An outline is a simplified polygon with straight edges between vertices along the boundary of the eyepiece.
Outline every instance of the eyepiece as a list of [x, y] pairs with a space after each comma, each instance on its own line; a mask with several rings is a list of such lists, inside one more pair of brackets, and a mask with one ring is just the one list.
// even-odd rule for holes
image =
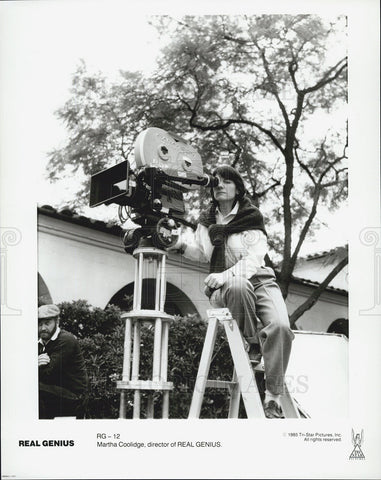
[[204, 174], [204, 179], [202, 185], [211, 188], [213, 188], [217, 186], [219, 182], [218, 178], [212, 175], [206, 174]]

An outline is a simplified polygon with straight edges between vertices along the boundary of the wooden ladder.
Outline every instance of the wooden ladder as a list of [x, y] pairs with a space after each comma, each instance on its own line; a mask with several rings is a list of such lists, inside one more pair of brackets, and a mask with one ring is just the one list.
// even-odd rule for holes
[[[240, 399], [242, 397], [248, 418], [265, 418], [263, 407], [255, 377], [255, 371], [264, 371], [261, 364], [253, 368], [249, 356], [245, 349], [243, 338], [236, 322], [227, 308], [220, 308], [207, 310], [208, 320], [208, 326], [203, 348], [188, 418], [199, 418], [203, 400], [206, 388], [227, 388], [230, 392], [229, 418], [238, 418]], [[232, 381], [208, 380], [209, 371], [216, 339], [219, 322], [224, 326], [234, 365], [234, 369]], [[282, 410], [286, 418], [300, 418], [299, 411], [285, 384], [285, 392], [281, 399]]]

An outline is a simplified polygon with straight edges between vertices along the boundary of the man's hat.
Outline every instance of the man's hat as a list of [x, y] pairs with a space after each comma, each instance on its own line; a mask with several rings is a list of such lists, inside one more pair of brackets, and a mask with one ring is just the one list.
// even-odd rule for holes
[[55, 317], [59, 316], [60, 312], [59, 308], [55, 305], [54, 304], [50, 304], [48, 305], [44, 305], [39, 307], [38, 310], [38, 319], [54, 318]]

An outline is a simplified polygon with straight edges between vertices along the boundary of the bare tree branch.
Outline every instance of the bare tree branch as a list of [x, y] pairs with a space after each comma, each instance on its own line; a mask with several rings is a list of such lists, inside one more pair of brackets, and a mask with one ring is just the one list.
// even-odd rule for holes
[[261, 192], [256, 194], [259, 198], [263, 196], [271, 190], [272, 190], [276, 187], [281, 185], [281, 182], [278, 180], [274, 178], [271, 179], [275, 182], [274, 183]]
[[235, 167], [239, 160], [241, 156], [242, 151], [242, 147], [240, 147], [231, 135], [225, 130], [223, 132], [224, 134], [229, 140], [235, 148], [235, 159], [232, 165], [234, 167]]
[[298, 87], [295, 74], [298, 68], [298, 64], [295, 59], [293, 61], [289, 63], [288, 68], [295, 91], [298, 93], [300, 92], [299, 87]]
[[[339, 61], [336, 65], [328, 70], [323, 76], [314, 86], [304, 89], [303, 93], [307, 94], [320, 89], [329, 83], [333, 81], [344, 71], [347, 66], [347, 56]], [[334, 72], [335, 72], [332, 76], [331, 74]], [[334, 71], [338, 69], [336, 72]]]
[[275, 97], [285, 122], [287, 131], [290, 127], [290, 123], [286, 109], [283, 103], [280, 98], [276, 83], [275, 84], [274, 78], [271, 72], [264, 50], [259, 48], [260, 47], [256, 44], [257, 48], [259, 49], [260, 53], [267, 77], [270, 83], [271, 87], [271, 92]]
[[296, 159], [298, 163], [305, 172], [306, 170], [306, 172], [313, 183], [316, 187], [316, 181], [313, 176], [310, 170], [307, 166], [307, 165], [302, 162], [299, 157], [298, 150], [297, 148], [294, 148], [294, 154]]
[[[300, 159], [296, 148], [295, 150], [295, 156], [300, 166], [309, 176], [315, 187], [315, 191], [313, 199], [313, 204], [310, 212], [300, 234], [297, 244], [290, 260], [292, 269], [294, 267], [302, 245], [306, 237], [310, 227], [316, 215], [321, 192], [324, 188], [335, 185], [339, 183], [339, 176], [341, 172], [345, 170], [345, 168], [338, 170], [335, 169], [335, 165], [345, 157], [338, 157], [331, 162], [328, 162], [328, 166], [320, 175], [318, 181], [314, 178], [309, 168]], [[323, 184], [322, 181], [331, 169], [335, 170], [336, 180], [334, 181]], [[324, 142], [323, 140], [320, 150], [326, 159], [327, 155], [324, 148]]]
[[293, 270], [302, 245], [303, 244], [310, 227], [316, 215], [317, 211], [317, 207], [319, 202], [320, 196], [321, 191], [318, 185], [315, 190], [314, 198], [312, 207], [309, 215], [303, 227], [299, 237], [298, 242], [292, 255], [290, 261]]
[[227, 34], [227, 33], [223, 35], [223, 39], [237, 43], [241, 45], [249, 45], [252, 43], [245, 39], [235, 37], [231, 34]]
[[[328, 165], [327, 165], [326, 169], [323, 170], [319, 177], [318, 183], [319, 183], [320, 185], [324, 178], [331, 169], [334, 169], [334, 166], [344, 158], [345, 157], [337, 157], [331, 162], [327, 162]], [[322, 159], [325, 160], [327, 156], [324, 149], [322, 145], [321, 150], [322, 151], [323, 151], [325, 155], [325, 158]]]
[[248, 120], [244, 119], [236, 119], [232, 118], [234, 119], [229, 119], [221, 122], [209, 125], [203, 125], [195, 122], [194, 120], [190, 122], [190, 126], [202, 131], [213, 131], [222, 130], [226, 129], [232, 125], [237, 124], [246, 125], [254, 127], [258, 129], [269, 137], [277, 148], [284, 154], [284, 149], [278, 140], [271, 131], [263, 127], [259, 124], [253, 121]]
[[348, 263], [348, 256], [347, 256], [337, 264], [320, 285], [316, 289], [308, 299], [303, 303], [291, 314], [290, 319], [290, 324], [291, 328], [296, 328], [296, 321], [308, 310], [316, 303], [319, 298], [321, 294], [327, 287], [332, 280]]

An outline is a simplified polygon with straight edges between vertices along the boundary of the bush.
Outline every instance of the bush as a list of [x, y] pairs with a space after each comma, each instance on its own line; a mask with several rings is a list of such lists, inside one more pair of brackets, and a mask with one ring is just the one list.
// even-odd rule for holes
[[[168, 379], [174, 383], [174, 388], [170, 395], [170, 418], [187, 418], [198, 370], [203, 345], [206, 333], [206, 323], [197, 316], [182, 318], [178, 316], [170, 326], [169, 345], [169, 364]], [[224, 337], [222, 329], [220, 329], [215, 346], [215, 355], [218, 361], [212, 361], [209, 377], [214, 379], [231, 380], [233, 369], [229, 347]], [[206, 418], [214, 418], [228, 415], [229, 396], [226, 391], [207, 389], [204, 399], [201, 415]]]
[[74, 334], [77, 338], [81, 339], [98, 334], [109, 335], [113, 333], [117, 327], [122, 325], [121, 312], [119, 308], [112, 305], [105, 310], [97, 307], [92, 307], [86, 300], [78, 300], [71, 302], [63, 302], [59, 305], [60, 309], [60, 324], [62, 328]]
[[[60, 303], [61, 315], [61, 326], [78, 337], [85, 361], [90, 383], [90, 388], [87, 418], [118, 418], [120, 395], [115, 382], [121, 378], [123, 358], [124, 330], [124, 323], [121, 318], [121, 311], [116, 307], [112, 306], [104, 310], [92, 307], [84, 300]], [[170, 405], [169, 414], [170, 418], [187, 418], [206, 332], [206, 323], [195, 315], [186, 317], [176, 317], [170, 326], [168, 356], [168, 381], [174, 382], [174, 389], [170, 393]], [[233, 369], [229, 347], [222, 328], [217, 336], [214, 356], [217, 360], [212, 362], [209, 378], [225, 380], [231, 380]], [[227, 391], [207, 389], [201, 414], [205, 418], [227, 417], [230, 397]], [[141, 350], [140, 379], [151, 379], [152, 373], [153, 329], [151, 324], [144, 324], [141, 333]], [[162, 394], [155, 392], [155, 417], [161, 418]], [[133, 392], [127, 392], [127, 418], [132, 418]], [[141, 417], [146, 416], [146, 401], [149, 394], [143, 391], [141, 397]]]

